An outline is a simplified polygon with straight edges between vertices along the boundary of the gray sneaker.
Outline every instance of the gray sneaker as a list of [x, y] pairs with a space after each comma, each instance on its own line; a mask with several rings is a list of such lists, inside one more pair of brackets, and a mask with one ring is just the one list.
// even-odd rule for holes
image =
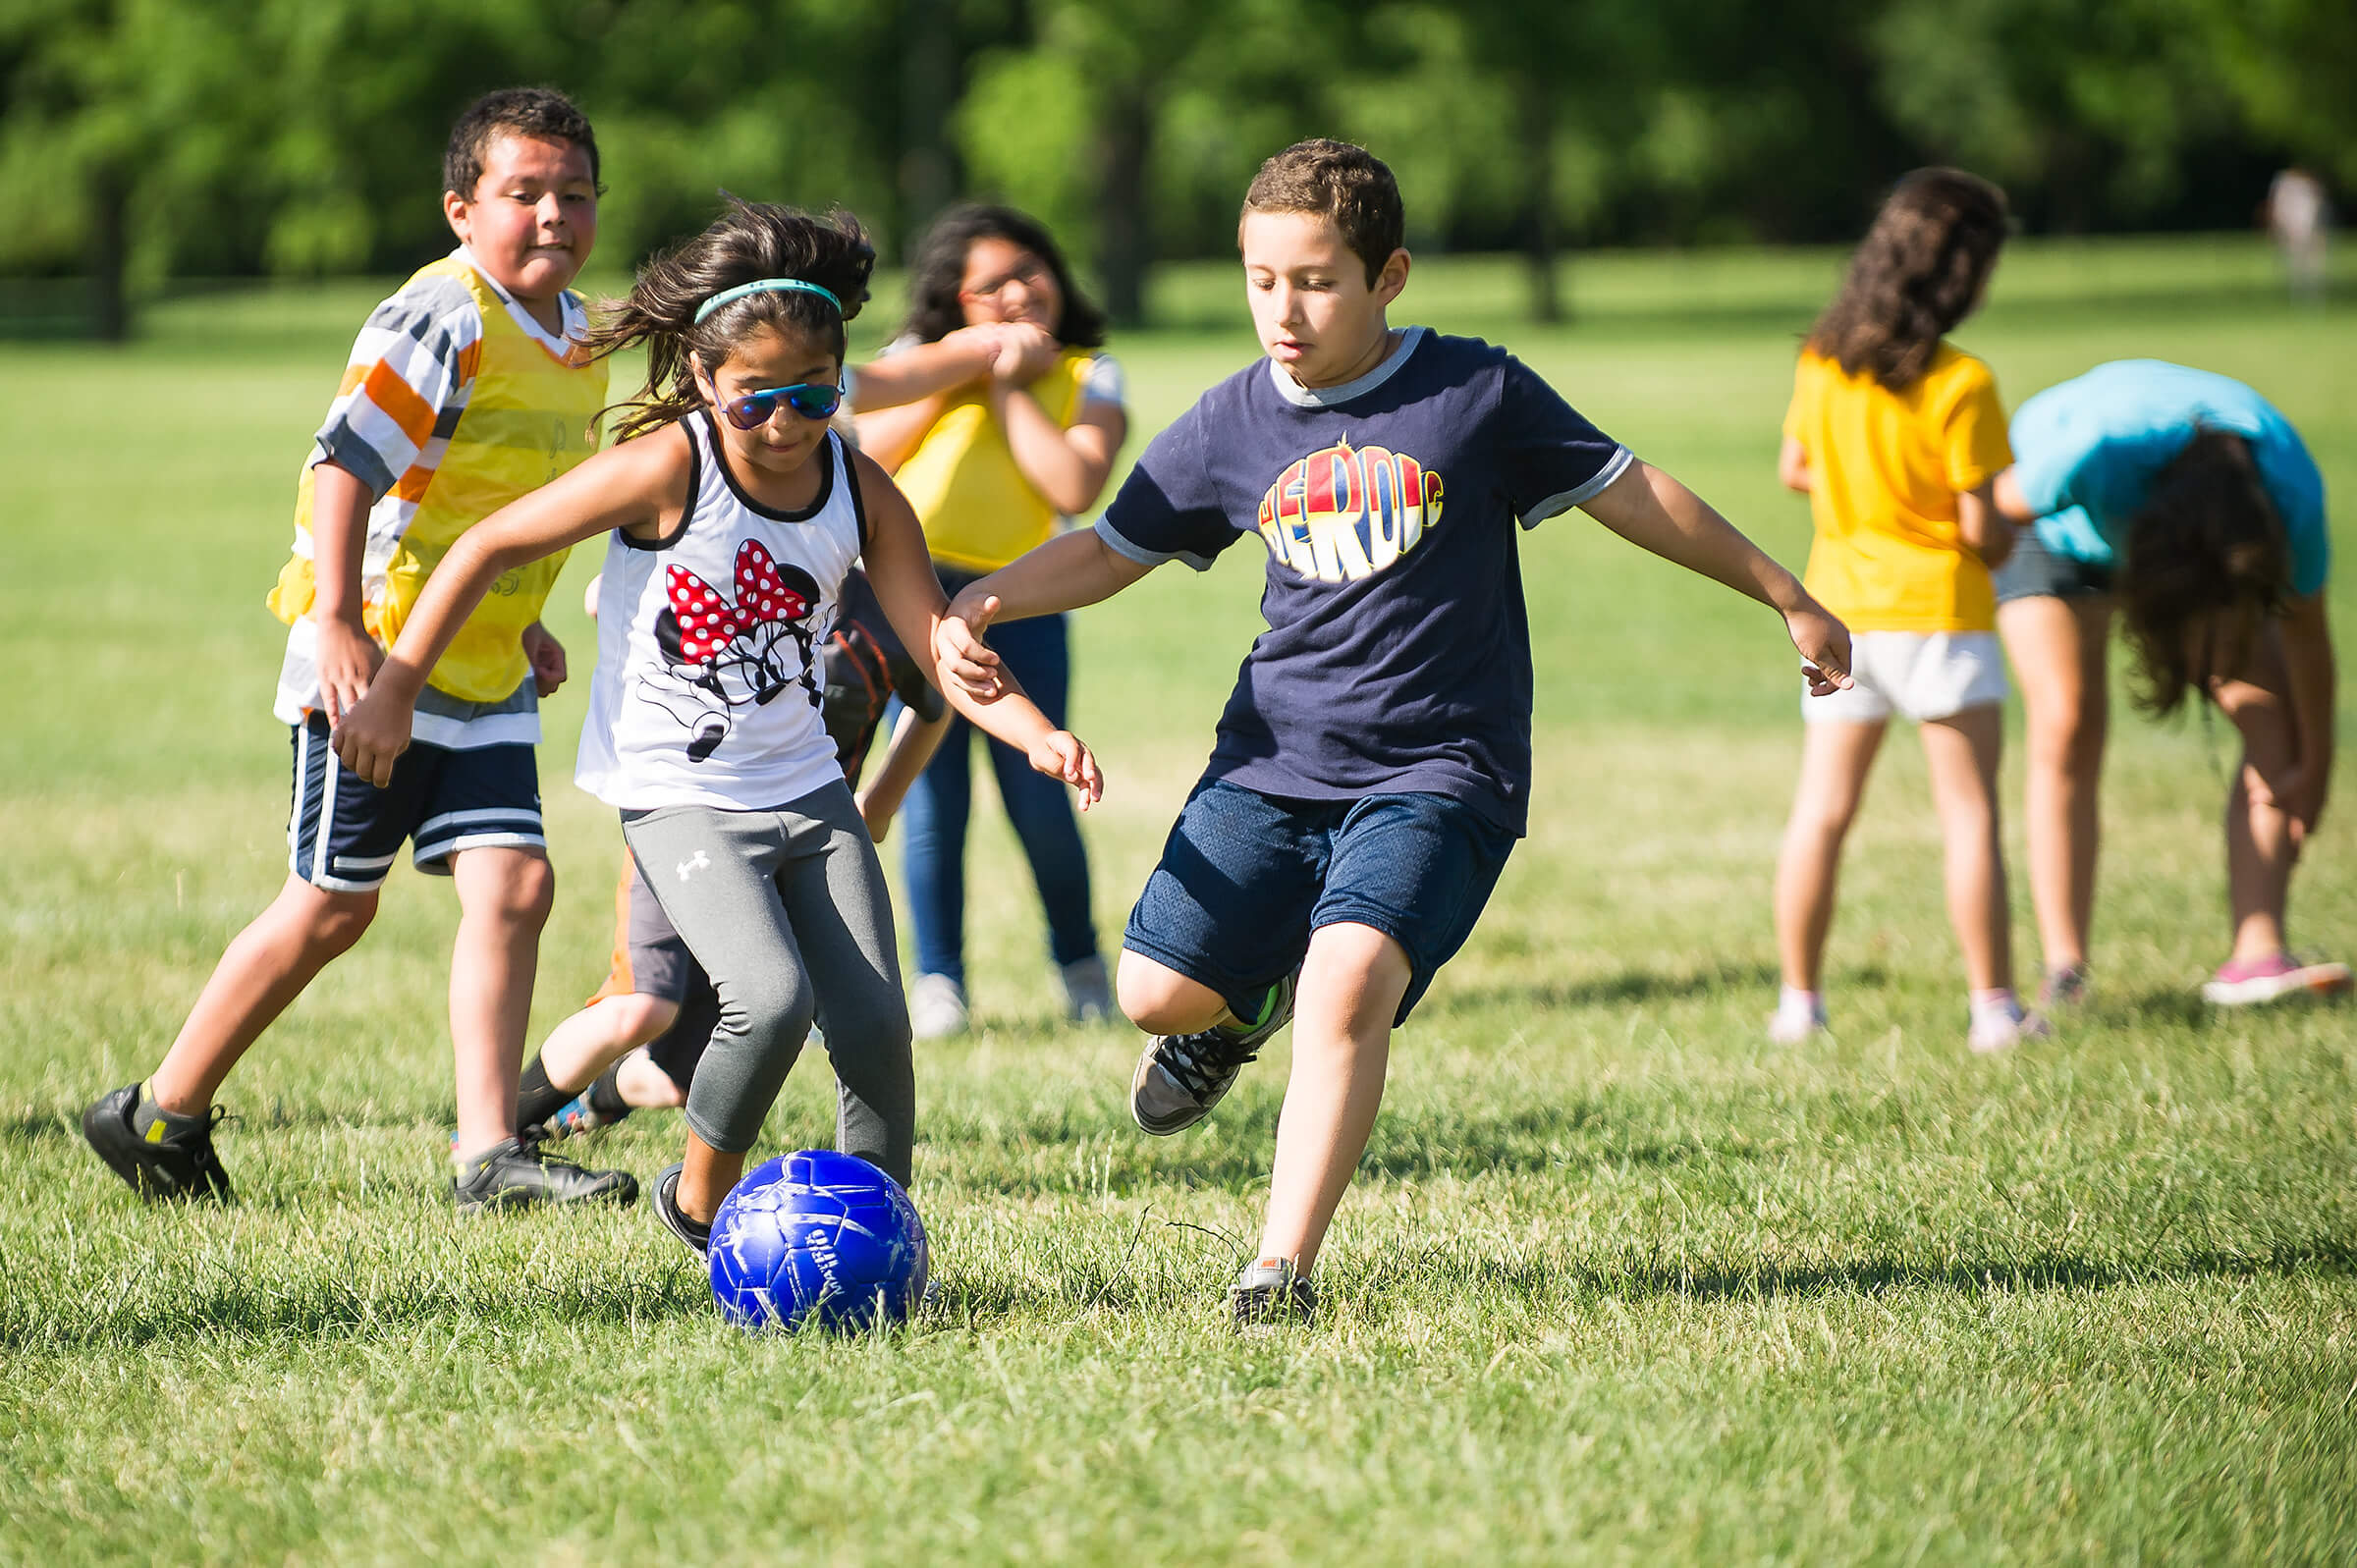
[[1229, 1297], [1234, 1327], [1240, 1334], [1264, 1335], [1290, 1325], [1309, 1326], [1314, 1323], [1318, 1296], [1313, 1282], [1298, 1274], [1290, 1259], [1260, 1259], [1245, 1269], [1230, 1290]]
[[917, 1040], [943, 1039], [964, 1033], [970, 1023], [965, 992], [958, 982], [943, 974], [927, 973], [919, 975], [909, 987], [907, 997], [912, 1036]]
[[1277, 982], [1264, 1001], [1262, 1017], [1250, 1026], [1219, 1025], [1192, 1034], [1156, 1037], [1143, 1053], [1132, 1075], [1132, 1116], [1143, 1131], [1159, 1136], [1171, 1135], [1201, 1120], [1229, 1091], [1238, 1072], [1292, 1015], [1297, 973]]
[[589, 1170], [546, 1153], [540, 1145], [512, 1137], [484, 1152], [450, 1181], [453, 1206], [463, 1214], [582, 1203], [609, 1203], [622, 1208], [636, 1200], [637, 1181], [625, 1170]]
[[1102, 1023], [1113, 1017], [1114, 1003], [1107, 967], [1101, 953], [1092, 955], [1059, 966], [1058, 974], [1066, 1000], [1066, 1017], [1069, 1022], [1086, 1024]]

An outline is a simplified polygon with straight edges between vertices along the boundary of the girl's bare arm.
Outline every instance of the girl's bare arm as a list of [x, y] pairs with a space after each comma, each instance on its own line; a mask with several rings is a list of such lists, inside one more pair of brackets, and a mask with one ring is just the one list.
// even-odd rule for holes
[[685, 433], [674, 427], [601, 453], [547, 485], [506, 506], [463, 533], [437, 566], [366, 694], [347, 712], [334, 733], [334, 745], [344, 766], [381, 787], [389, 780], [394, 762], [409, 745], [415, 701], [435, 664], [493, 583], [506, 571], [616, 527], [648, 536], [659, 534], [666, 519], [676, 522], [685, 505], [691, 456]]

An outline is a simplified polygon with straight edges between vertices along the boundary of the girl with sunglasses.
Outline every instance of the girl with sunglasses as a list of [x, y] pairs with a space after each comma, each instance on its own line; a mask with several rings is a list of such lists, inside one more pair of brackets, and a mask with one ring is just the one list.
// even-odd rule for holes
[[609, 535], [598, 612], [600, 649], [576, 781], [621, 812], [625, 837], [660, 905], [719, 993], [722, 1013], [686, 1099], [686, 1156], [656, 1180], [656, 1210], [677, 1235], [698, 1250], [815, 1018], [839, 1078], [839, 1147], [909, 1180], [914, 1098], [907, 1014], [882, 871], [823, 723], [819, 654], [852, 562], [859, 557], [890, 622], [909, 649], [946, 649], [933, 673], [954, 707], [1044, 773], [1098, 798], [1102, 783], [1086, 746], [1051, 723], [959, 626], [936, 634], [946, 603], [913, 513], [888, 477], [828, 426], [839, 405], [846, 320], [865, 301], [874, 253], [855, 219], [737, 201], [708, 231], [650, 264], [588, 343], [595, 352], [644, 346], [647, 380], [618, 427], [621, 443], [476, 525], [439, 565], [377, 677], [334, 734], [342, 764], [379, 783], [408, 742], [415, 693], [466, 614], [512, 569], [602, 533]]
[[[1049, 539], [1064, 521], [1094, 507], [1127, 431], [1121, 367], [1103, 352], [1105, 316], [1079, 292], [1058, 245], [1038, 222], [1002, 206], [963, 206], [946, 213], [927, 235], [912, 272], [910, 314], [901, 339], [851, 384], [862, 446], [893, 473], [919, 516], [937, 572], [951, 593]], [[909, 996], [918, 1039], [958, 1033], [968, 1022], [963, 955], [964, 857], [973, 750], [967, 727], [957, 721], [905, 800], [905, 876], [918, 968]], [[1065, 792], [1030, 773], [1018, 752], [993, 744], [989, 763], [1039, 891], [1068, 1016], [1078, 1022], [1109, 1016], [1112, 997], [1092, 919], [1088, 858]], [[1065, 617], [1049, 616], [993, 629], [993, 646], [1054, 723], [1065, 722], [1070, 657]]]

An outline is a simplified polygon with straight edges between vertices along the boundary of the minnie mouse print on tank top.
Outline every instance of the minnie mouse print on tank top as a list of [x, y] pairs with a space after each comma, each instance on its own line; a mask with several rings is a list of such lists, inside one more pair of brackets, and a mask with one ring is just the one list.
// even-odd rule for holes
[[576, 783], [598, 798], [627, 811], [687, 804], [745, 810], [775, 809], [843, 777], [823, 723], [821, 653], [838, 609], [840, 587], [863, 548], [865, 520], [848, 449], [832, 430], [810, 460], [821, 466], [817, 494], [810, 506], [791, 513], [765, 507], [743, 492], [722, 459], [709, 409], [683, 420], [695, 460], [682, 524], [662, 540], [640, 540], [617, 529], [610, 539], [599, 591], [599, 655], [576, 764]]

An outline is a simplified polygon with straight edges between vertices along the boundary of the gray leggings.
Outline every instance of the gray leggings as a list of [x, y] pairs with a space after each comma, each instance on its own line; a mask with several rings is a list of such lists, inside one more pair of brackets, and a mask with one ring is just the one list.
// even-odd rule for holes
[[773, 811], [685, 806], [624, 814], [623, 833], [650, 889], [719, 994], [721, 1019], [692, 1080], [685, 1114], [692, 1130], [716, 1151], [749, 1151], [815, 1019], [822, 1027], [839, 1085], [839, 1148], [871, 1161], [904, 1183], [910, 1175], [914, 1108], [910, 1032], [886, 884], [872, 844], [848, 787], [838, 781]]

